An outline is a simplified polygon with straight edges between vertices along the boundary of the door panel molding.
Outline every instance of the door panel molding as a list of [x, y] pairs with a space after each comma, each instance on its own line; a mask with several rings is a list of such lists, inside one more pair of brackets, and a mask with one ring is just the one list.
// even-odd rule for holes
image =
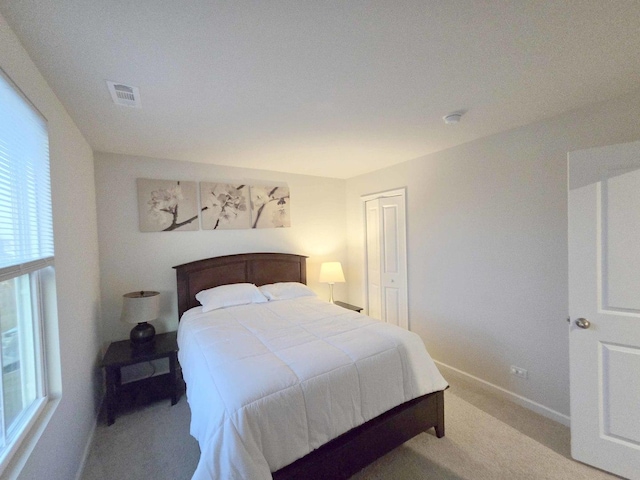
[[[606, 342], [601, 342], [599, 346], [600, 373], [599, 377], [604, 382], [600, 389], [602, 393], [600, 414], [601, 418], [601, 435], [610, 439], [625, 442], [629, 447], [640, 448], [640, 432], [637, 428], [640, 418], [640, 412], [635, 406], [640, 395], [640, 384], [635, 381], [634, 374], [640, 371], [640, 348], [633, 345], [623, 345]], [[630, 418], [630, 413], [635, 418]], [[611, 374], [615, 371], [616, 375]]]

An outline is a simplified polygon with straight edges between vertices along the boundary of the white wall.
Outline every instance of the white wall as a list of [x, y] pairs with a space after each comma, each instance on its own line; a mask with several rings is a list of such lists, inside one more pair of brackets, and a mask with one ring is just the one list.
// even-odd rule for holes
[[[345, 209], [345, 181], [326, 178], [159, 159], [146, 158], [95, 152], [95, 172], [97, 198], [104, 342], [126, 338], [132, 326], [119, 322], [123, 293], [143, 289], [161, 291], [161, 319], [153, 324], [158, 332], [176, 330], [178, 325], [175, 271], [172, 267], [183, 263], [221, 255], [249, 252], [281, 252], [307, 255], [307, 282], [322, 298], [328, 298], [328, 286], [317, 282], [321, 261], [342, 261], [346, 268]], [[284, 182], [290, 187], [291, 201], [291, 227], [278, 229], [210, 230], [143, 233], [139, 231], [136, 178], [150, 178], [189, 181], [254, 182], [258, 185], [270, 182]], [[346, 299], [346, 286], [337, 284], [335, 297]]]
[[[42, 478], [66, 480], [75, 478], [95, 421], [101, 383], [97, 361], [99, 349], [99, 285], [97, 228], [93, 160], [92, 151], [3, 18], [0, 15], [0, 66], [12, 79], [48, 120], [50, 151], [54, 233], [55, 237], [56, 277], [58, 313], [58, 338], [49, 344], [48, 348], [61, 351], [61, 399], [22, 470], [19, 478], [30, 479]], [[6, 473], [9, 478], [17, 473], [20, 458], [15, 459], [12, 473]], [[60, 395], [60, 385], [54, 385], [54, 395]]]
[[[407, 186], [408, 213], [409, 312], [411, 329], [421, 335], [436, 360], [539, 403], [563, 415], [569, 415], [569, 372], [567, 316], [568, 312], [567, 235], [567, 151], [640, 139], [640, 96], [638, 92], [613, 101], [598, 104], [548, 120], [482, 139], [369, 174], [347, 180], [347, 210], [350, 302], [363, 304], [363, 248], [361, 195]], [[528, 369], [530, 379], [524, 380], [509, 375], [510, 364]]]

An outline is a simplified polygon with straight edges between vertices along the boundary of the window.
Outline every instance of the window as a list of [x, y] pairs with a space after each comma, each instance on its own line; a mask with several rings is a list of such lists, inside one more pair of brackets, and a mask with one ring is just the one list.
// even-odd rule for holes
[[42, 290], [44, 283], [54, 281], [49, 271], [53, 269], [53, 236], [50, 185], [47, 122], [0, 70], [0, 335], [0, 474], [47, 400], [44, 356]]

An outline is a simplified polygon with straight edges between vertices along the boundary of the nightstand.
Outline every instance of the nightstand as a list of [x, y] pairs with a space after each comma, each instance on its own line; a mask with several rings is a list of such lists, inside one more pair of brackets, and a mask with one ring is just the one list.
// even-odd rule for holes
[[356, 306], [343, 302], [339, 301], [335, 301], [335, 304], [341, 307], [358, 312], [360, 312], [364, 309], [362, 307]]
[[[106, 373], [106, 387], [107, 421], [109, 426], [114, 423], [116, 412], [121, 403], [124, 403], [124, 397], [135, 398], [141, 396], [151, 400], [170, 397], [171, 405], [175, 405], [178, 399], [176, 369], [177, 371], [177, 331], [155, 335], [151, 345], [140, 348], [133, 348], [129, 339], [111, 343], [103, 359], [102, 364]], [[169, 373], [157, 375], [123, 384], [121, 376], [121, 368], [127, 366], [165, 358], [169, 359]]]

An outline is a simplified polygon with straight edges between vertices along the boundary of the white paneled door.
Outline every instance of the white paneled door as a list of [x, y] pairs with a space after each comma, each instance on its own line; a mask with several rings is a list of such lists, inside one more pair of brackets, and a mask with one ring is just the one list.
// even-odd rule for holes
[[408, 329], [407, 284], [406, 245], [406, 219], [404, 191], [395, 191], [382, 194], [373, 198], [369, 198], [365, 201], [367, 290], [367, 315]]
[[571, 431], [573, 458], [630, 479], [640, 479], [640, 142], [624, 144], [569, 153], [569, 271]]

